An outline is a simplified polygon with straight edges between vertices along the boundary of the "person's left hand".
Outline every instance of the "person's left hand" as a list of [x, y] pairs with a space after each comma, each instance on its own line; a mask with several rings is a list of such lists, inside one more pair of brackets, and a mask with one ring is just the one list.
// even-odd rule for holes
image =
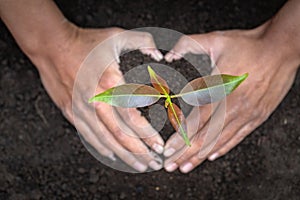
[[[166, 170], [170, 172], [180, 168], [181, 172], [186, 173], [190, 171], [207, 159], [213, 160], [224, 155], [239, 143], [257, 127], [264, 122], [275, 109], [287, 93], [292, 84], [296, 74], [299, 61], [298, 55], [296, 51], [285, 44], [280, 44], [281, 38], [268, 37], [264, 34], [268, 26], [268, 22], [259, 28], [247, 31], [230, 31], [216, 32], [182, 37], [179, 41], [165, 57], [166, 60], [170, 62], [180, 58], [187, 53], [202, 54], [207, 52], [216, 63], [221, 74], [241, 75], [249, 72], [249, 76], [233, 93], [226, 97], [226, 105], [224, 101], [200, 107], [195, 107], [191, 113], [187, 118], [187, 127], [189, 138], [191, 138], [191, 147], [187, 147], [179, 134], [175, 134], [166, 142], [164, 155], [169, 158], [166, 160], [164, 166]], [[216, 73], [215, 69], [212, 73]]]

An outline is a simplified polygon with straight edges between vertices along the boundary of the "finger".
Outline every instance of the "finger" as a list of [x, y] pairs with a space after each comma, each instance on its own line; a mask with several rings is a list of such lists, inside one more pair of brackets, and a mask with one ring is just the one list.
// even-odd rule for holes
[[164, 166], [166, 170], [167, 171], [171, 172], [177, 169], [180, 165], [186, 161], [195, 154], [200, 151], [204, 142], [205, 134], [207, 131], [208, 126], [206, 124], [201, 131], [194, 136], [191, 141], [191, 147], [187, 147], [187, 146], [184, 147], [178, 151], [176, 153], [166, 160]]
[[[243, 140], [244, 137], [252, 131], [249, 124], [253, 124], [250, 122], [245, 122], [245, 123], [237, 119], [238, 120], [234, 120], [227, 125], [218, 140], [216, 144], [209, 155], [209, 160], [212, 161], [219, 157], [224, 155], [239, 143]], [[192, 156], [186, 161], [181, 164], [180, 167], [180, 171], [184, 173], [188, 173], [189, 172], [202, 163], [207, 157], [205, 156], [200, 152]]]
[[94, 132], [98, 138], [100, 140], [105, 144], [111, 148], [115, 153], [118, 157], [131, 167], [140, 172], [142, 172], [146, 171], [147, 167], [147, 166], [138, 159], [130, 152], [127, 150], [121, 145], [119, 143], [113, 136], [106, 128], [103, 124], [99, 123], [96, 125], [98, 125], [96, 129], [94, 126]]
[[[92, 132], [98, 139], [103, 144], [108, 147], [122, 160], [131, 167], [136, 170], [140, 172], [145, 172], [148, 167], [147, 165], [156, 170], [160, 169], [162, 167], [156, 164], [158, 163], [153, 164], [153, 161], [151, 164], [151, 160], [149, 163], [144, 164], [142, 157], [144, 155], [135, 155], [127, 150], [124, 146], [119, 143], [113, 135], [109, 131], [101, 121], [97, 121], [97, 123], [89, 123], [91, 127]], [[93, 119], [92, 115], [87, 114], [83, 114], [85, 121], [90, 122], [95, 121], [95, 119]], [[153, 155], [152, 155], [154, 159], [158, 160], [159, 163], [159, 158], [158, 158]]]
[[224, 113], [224, 108], [225, 102], [223, 101], [219, 103], [218, 107], [215, 111], [212, 116], [213, 121], [212, 119], [213, 124], [207, 122], [200, 131], [196, 134], [194, 136], [191, 140], [191, 147], [186, 146], [178, 151], [168, 159], [165, 162], [164, 166], [167, 171], [173, 171], [178, 168], [181, 164], [188, 160], [192, 156], [200, 151], [204, 154], [210, 150], [211, 146], [215, 144], [214, 143], [220, 134], [224, 125], [224, 115], [221, 113]]
[[91, 129], [85, 122], [80, 119], [77, 119], [76, 122], [76, 129], [78, 130], [79, 134], [81, 134], [86, 142], [87, 142], [96, 149], [96, 151], [102, 155], [102, 156], [107, 157], [113, 161], [116, 161], [116, 159], [113, 152], [110, 149], [100, 142], [96, 135], [95, 135]]
[[190, 37], [188, 36], [182, 36], [175, 45], [165, 56], [165, 60], [168, 62], [173, 62], [171, 61], [180, 59], [186, 54], [190, 52], [190, 47], [189, 45], [193, 44]]
[[104, 91], [105, 90], [116, 86], [125, 83], [125, 81], [121, 71], [119, 70], [119, 66], [117, 62], [114, 61], [107, 67], [101, 76], [99, 80], [99, 85], [96, 90], [95, 93], [97, 94]]
[[193, 156], [188, 160], [190, 161], [185, 162], [182, 164], [181, 164], [179, 168], [182, 173], [188, 173], [198, 166], [199, 165], [204, 161], [206, 160], [204, 159], [199, 159], [199, 156], [195, 155]]
[[[82, 129], [78, 129], [82, 132], [84, 138], [87, 138], [90, 144], [97, 147], [97, 144], [94, 143], [98, 141], [106, 147], [132, 168], [140, 172], [144, 172], [148, 168], [147, 165], [151, 167], [156, 170], [158, 169], [157, 164], [156, 166], [149, 163], [144, 164], [141, 159], [139, 159], [134, 155], [122, 146], [114, 137], [103, 124], [101, 121], [99, 121], [91, 110], [90, 106], [79, 109], [75, 109], [77, 118], [80, 123], [81, 119], [82, 122], [79, 127], [88, 127], [90, 131], [83, 131]], [[113, 161], [116, 158], [110, 157]], [[78, 127], [77, 122], [75, 127]], [[101, 152], [105, 155], [102, 151], [97, 148]], [[157, 159], [154, 155], [153, 158]]]
[[[147, 145], [148, 145], [154, 150], [158, 153], [161, 154], [163, 151], [164, 142], [160, 135], [157, 132], [149, 123], [145, 118], [141, 116], [140, 112], [136, 109], [130, 108], [116, 108], [118, 112], [119, 112], [122, 119], [136, 134], [133, 135], [137, 135], [145, 141]], [[110, 88], [115, 86], [116, 85], [121, 84], [125, 82], [123, 78], [119, 72], [118, 73], [119, 70], [114, 67], [115, 68], [110, 68], [105, 71], [103, 77], [102, 79], [101, 77], [100, 83], [101, 87], [98, 87], [97, 92], [98, 93], [105, 91], [102, 87], [106, 88]]]
[[[244, 124], [241, 124], [239, 120], [235, 120], [231, 122], [230, 122], [226, 125], [218, 139], [217, 139], [215, 144], [212, 144], [213, 147], [212, 150], [208, 149], [204, 154], [201, 150], [197, 152], [189, 158], [187, 159], [182, 163], [177, 163], [182, 173], [187, 173], [189, 172], [199, 165], [205, 160], [207, 159], [207, 156], [212, 155], [212, 153], [220, 149], [227, 142], [231, 140], [234, 136], [240, 129], [240, 128], [244, 126]], [[206, 152], [210, 152], [209, 154]]]
[[160, 135], [151, 125], [147, 120], [145, 117], [141, 116], [141, 112], [136, 109], [130, 108], [119, 108], [118, 106], [117, 110], [124, 121], [138, 136], [140, 138], [150, 147], [159, 154], [162, 154], [164, 150], [164, 142]]
[[114, 108], [104, 103], [99, 103], [97, 106], [96, 111], [100, 119], [107, 128], [114, 136], [119, 143], [129, 151], [131, 152], [141, 160], [152, 168], [156, 170], [160, 169], [162, 166], [162, 161], [156, 157], [155, 157], [153, 153], [151, 153], [147, 147], [133, 131], [127, 126], [114, 109]]
[[157, 50], [154, 40], [151, 34], [147, 32], [131, 31], [127, 31], [122, 35], [122, 39], [121, 39], [123, 42], [122, 49], [128, 49], [133, 50], [138, 49], [144, 54], [149, 55], [154, 59], [158, 61], [160, 61], [163, 57], [163, 56], [159, 50]]
[[[215, 154], [219, 149], [220, 149], [237, 134], [241, 128], [243, 128], [247, 122], [246, 121], [242, 121], [239, 119], [234, 119], [226, 125], [223, 130], [222, 133], [218, 139], [216, 143], [209, 153], [208, 158], [211, 162], [212, 161], [211, 158], [215, 157], [211, 155]], [[204, 156], [198, 155], [199, 157], [203, 157]]]
[[178, 60], [182, 58], [185, 54], [189, 53], [200, 54], [204, 54], [207, 52], [203, 46], [195, 40], [194, 40], [193, 36], [182, 36], [173, 48], [165, 55], [165, 59], [167, 62], [171, 62], [174, 60]]
[[[212, 114], [213, 110], [215, 110], [218, 104], [209, 104], [211, 105], [207, 105], [200, 107], [195, 107], [191, 112], [187, 118], [186, 122], [187, 124], [187, 133], [189, 138], [192, 138], [205, 124], [209, 119]], [[165, 147], [164, 156], [168, 157], [172, 155], [177, 151], [186, 145], [180, 134], [174, 133], [171, 137], [166, 143]]]
[[125, 124], [113, 107], [105, 103], [100, 102], [96, 104], [96, 111], [101, 121], [120, 143], [125, 143], [123, 144], [129, 151], [130, 149], [132, 153], [142, 154], [143, 153], [147, 153], [148, 149], [140, 146], [136, 146], [136, 143], [140, 140], [130, 128]]
[[208, 54], [211, 58], [214, 61], [218, 59], [221, 51], [222, 51], [223, 44], [224, 40], [222, 40], [222, 38], [223, 32], [219, 31], [203, 34], [198, 34], [187, 36], [182, 36], [170, 52], [165, 55], [165, 60], [168, 62], [172, 62], [173, 60], [177, 60], [182, 58], [185, 54], [189, 53], [196, 54]]
[[[116, 108], [124, 122], [135, 132], [134, 136], [138, 135], [141, 138], [154, 150], [158, 153], [161, 154], [163, 151], [164, 142], [160, 135], [157, 132], [146, 119], [146, 118], [141, 116], [140, 112], [136, 109], [132, 108], [122, 108], [118, 107]], [[110, 88], [116, 85], [121, 84], [125, 82], [120, 71], [115, 67], [110, 67], [104, 72], [103, 77], [100, 81], [101, 86], [106, 88]], [[100, 87], [98, 87], [98, 92], [103, 92], [101, 91], [105, 90]], [[114, 65], [119, 65], [116, 63], [111, 63]]]
[[[191, 147], [187, 147], [187, 146], [184, 147], [178, 151], [173, 155], [165, 161], [164, 168], [167, 170], [165, 171], [171, 172], [177, 169], [182, 163], [186, 161], [200, 150], [203, 143], [204, 137], [205, 139], [204, 135], [205, 131], [204, 130], [202, 131], [196, 135], [195, 135], [191, 141]], [[206, 125], [204, 128], [205, 129]]]
[[[132, 123], [133, 127], [128, 127], [112, 107], [106, 104], [98, 102], [94, 104], [96, 107], [97, 113], [99, 117], [104, 123], [107, 128], [110, 132], [114, 133], [115, 138], [117, 138], [118, 142], [125, 146], [129, 150], [134, 153], [138, 153], [140, 159], [142, 159], [145, 163], [149, 163], [150, 167], [156, 170], [162, 168], [162, 160], [156, 155], [150, 152], [143, 142], [137, 136], [131, 129], [137, 125]], [[103, 92], [105, 87], [105, 89], [110, 88], [125, 82], [121, 72], [118, 68], [118, 64], [114, 61], [105, 71], [99, 82], [99, 85], [97, 89], [97, 93]], [[149, 143], [159, 152], [163, 152], [162, 146], [164, 143], [158, 134], [154, 137], [152, 137]], [[147, 122], [145, 118], [143, 124]], [[127, 135], [123, 132], [121, 131], [126, 131]], [[114, 123], [118, 121], [120, 123]], [[149, 125], [152, 129], [154, 128]], [[148, 133], [151, 134], [151, 132]]]
[[236, 146], [249, 134], [253, 131], [255, 126], [253, 126], [253, 123], [249, 123], [245, 125], [231, 138], [231, 139], [227, 141], [224, 145], [211, 155], [210, 156], [208, 159], [211, 161], [213, 161], [218, 158], [226, 154], [227, 153]]

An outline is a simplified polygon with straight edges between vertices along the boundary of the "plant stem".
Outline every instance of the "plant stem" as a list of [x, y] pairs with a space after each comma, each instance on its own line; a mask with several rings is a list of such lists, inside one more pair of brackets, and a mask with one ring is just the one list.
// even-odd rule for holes
[[179, 126], [180, 131], [182, 134], [184, 140], [186, 144], [186, 145], [191, 146], [191, 144], [188, 137], [186, 132], [183, 128], [181, 123], [177, 115], [172, 102], [171, 99], [170, 95], [168, 95], [167, 99], [165, 101], [166, 103], [164, 104], [170, 106], [171, 109], [175, 117], [176, 121]]
[[[158, 84], [162, 90], [166, 98], [165, 102], [165, 106], [167, 109], [169, 105], [175, 117], [177, 123], [179, 127], [179, 132], [181, 132], [181, 133], [186, 144], [186, 145], [191, 146], [189, 139], [186, 132], [183, 128], [179, 119], [174, 108], [173, 104], [171, 100], [172, 96], [170, 96], [168, 92], [165, 89], [157, 78], [156, 75], [156, 73], [152, 70], [150, 66], [148, 66], [148, 70], [151, 78], [151, 73], [154, 75], [152, 76], [154, 79]], [[172, 95], [175, 96], [177, 95]], [[177, 129], [176, 131], [178, 131]]]

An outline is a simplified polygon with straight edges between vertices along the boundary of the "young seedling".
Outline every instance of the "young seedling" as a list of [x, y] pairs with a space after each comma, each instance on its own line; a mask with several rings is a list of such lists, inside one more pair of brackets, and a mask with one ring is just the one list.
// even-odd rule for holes
[[141, 84], [125, 84], [111, 88], [89, 99], [89, 103], [97, 101], [108, 103], [113, 106], [131, 108], [143, 107], [151, 105], [157, 102], [161, 98], [165, 98], [165, 106], [167, 109], [169, 120], [174, 128], [183, 138], [187, 146], [191, 146], [191, 144], [187, 134], [187, 129], [185, 117], [182, 111], [176, 104], [172, 102], [172, 99], [177, 98], [182, 98], [183, 101], [193, 106], [200, 106], [222, 100], [224, 98], [234, 90], [247, 78], [248, 74], [246, 74], [239, 76], [234, 76], [223, 74], [203, 77], [195, 79], [187, 84], [181, 91], [180, 94], [170, 95], [170, 90], [166, 81], [154, 72], [155, 71], [148, 65], [148, 70], [150, 77], [151, 83], [153, 87]]

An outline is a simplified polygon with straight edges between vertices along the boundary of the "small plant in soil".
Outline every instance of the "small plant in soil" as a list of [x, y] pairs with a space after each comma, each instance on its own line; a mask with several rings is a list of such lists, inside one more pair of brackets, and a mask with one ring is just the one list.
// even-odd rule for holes
[[201, 77], [193, 80], [184, 87], [179, 94], [170, 95], [170, 90], [167, 83], [163, 78], [156, 74], [154, 70], [148, 65], [148, 70], [150, 77], [151, 83], [153, 87], [141, 84], [125, 84], [111, 88], [89, 99], [89, 103], [94, 102], [104, 102], [113, 106], [131, 108], [143, 107], [151, 105], [157, 102], [161, 98], [165, 98], [165, 107], [167, 110], [169, 120], [174, 128], [182, 137], [186, 144], [186, 145], [191, 146], [191, 144], [187, 134], [187, 129], [185, 117], [182, 111], [171, 99], [180, 98], [189, 105], [196, 106], [200, 106], [222, 100], [233, 91], [247, 78], [248, 74], [246, 74], [239, 76], [235, 76], [223, 74]]

